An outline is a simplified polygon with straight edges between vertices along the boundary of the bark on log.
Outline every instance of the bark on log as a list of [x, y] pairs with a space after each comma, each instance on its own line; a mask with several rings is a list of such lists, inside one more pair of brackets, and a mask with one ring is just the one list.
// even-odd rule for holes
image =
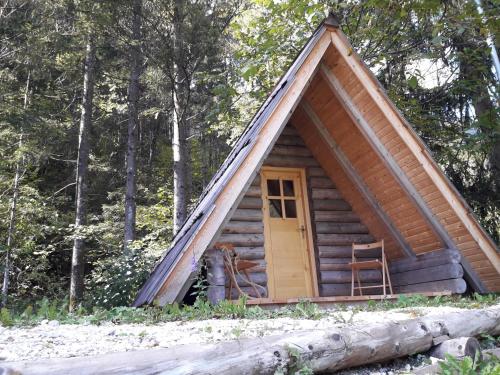
[[247, 190], [245, 193], [245, 196], [250, 197], [259, 197], [259, 199], [262, 195], [261, 192], [261, 188], [259, 184], [259, 186], [255, 186], [251, 185]]
[[[320, 278], [322, 283], [350, 283], [352, 275], [351, 271], [320, 271]], [[360, 280], [363, 286], [365, 286], [365, 283], [374, 282], [381, 283], [382, 279], [382, 273], [378, 270], [360, 270], [359, 273]], [[354, 285], [357, 286], [357, 283]]]
[[327, 234], [331, 233], [334, 234], [369, 234], [368, 228], [364, 224], [360, 223], [336, 223], [324, 222], [316, 223], [316, 233]]
[[223, 233], [230, 233], [239, 234], [237, 233], [246, 234], [244, 233], [250, 234], [254, 233], [255, 234], [259, 234], [264, 232], [263, 222], [242, 221], [238, 221], [230, 220], [223, 230]]
[[316, 211], [351, 211], [351, 206], [345, 201], [341, 199], [324, 199], [320, 200], [313, 200], [313, 210]]
[[263, 218], [262, 211], [261, 209], [236, 209], [231, 219], [237, 221], [249, 221], [262, 222]]
[[455, 294], [460, 294], [465, 292], [467, 287], [465, 281], [461, 278], [457, 279], [434, 281], [425, 283], [421, 283], [409, 285], [399, 286], [395, 286], [395, 293], [407, 293], [430, 292], [438, 292], [449, 291]]
[[317, 234], [317, 242], [319, 246], [330, 245], [349, 245], [353, 243], [367, 243], [374, 242], [374, 237], [368, 234]]
[[288, 156], [296, 156], [303, 157], [312, 158], [312, 155], [310, 151], [307, 147], [303, 146], [280, 145], [275, 145], [273, 149], [271, 154], [273, 155]]
[[264, 245], [264, 234], [222, 234], [219, 238], [219, 242], [225, 243], [229, 243], [236, 247], [241, 246], [243, 247], [262, 246]]
[[259, 197], [249, 197], [245, 196], [241, 201], [238, 206], [238, 209], [262, 209], [262, 199]]
[[[250, 280], [251, 281], [262, 286], [266, 286], [267, 284], [267, 276], [265, 272], [249, 272]], [[236, 275], [236, 280], [239, 286], [250, 286], [248, 282], [246, 280], [246, 276], [244, 276]], [[227, 277], [226, 280], [226, 286], [229, 286], [229, 277]]]
[[282, 335], [256, 338], [212, 344], [185, 345], [167, 349], [145, 350], [101, 355], [90, 358], [49, 359], [32, 362], [2, 363], [2, 368], [10, 368], [24, 375], [37, 374], [49, 374], [56, 375], [72, 373], [87, 374], [141, 374], [164, 373], [216, 374], [272, 374], [280, 370], [286, 372], [301, 364], [305, 364], [315, 372], [336, 371], [345, 368], [397, 358], [429, 350], [432, 346], [433, 336], [439, 336], [443, 330], [450, 332], [450, 338], [460, 337], [452, 334], [462, 331], [476, 335], [480, 333], [494, 335], [500, 333], [500, 307], [496, 306], [489, 309], [462, 311], [441, 316], [434, 315], [422, 318], [396, 322], [387, 322], [321, 330], [313, 330], [289, 333]]
[[334, 184], [329, 177], [311, 177], [309, 183], [310, 187], [313, 188], [335, 188]]
[[327, 176], [323, 168], [319, 167], [311, 167], [307, 169], [307, 173], [309, 177], [327, 177]]
[[354, 212], [350, 211], [334, 212], [336, 211], [314, 211], [314, 220], [317, 222], [342, 222], [353, 223], [360, 222], [359, 218]]
[[277, 145], [284, 145], [301, 146], [305, 146], [305, 144], [303, 140], [299, 136], [291, 135], [281, 135], [276, 142]]
[[264, 163], [265, 166], [288, 167], [311, 167], [319, 165], [317, 161], [313, 158], [304, 157], [296, 156], [288, 156], [276, 155], [271, 153], [271, 155], [267, 157]]
[[391, 274], [391, 279], [394, 285], [399, 285], [399, 286], [431, 282], [442, 280], [455, 279], [462, 278], [463, 274], [463, 270], [461, 264], [447, 264], [438, 266], [400, 273]]
[[325, 188], [324, 189], [318, 188], [314, 188], [316, 189], [312, 189], [312, 199], [342, 199], [341, 195], [337, 189]]
[[[321, 283], [319, 286], [320, 295], [323, 297], [338, 296], [351, 296], [351, 282], [348, 283]], [[382, 287], [376, 288], [364, 289], [363, 292], [364, 295], [380, 295], [382, 291]], [[363, 286], [369, 286], [380, 285], [380, 281], [376, 283], [363, 283]], [[359, 295], [358, 291], [356, 291], [356, 295]]]
[[447, 249], [445, 250], [435, 251], [419, 255], [414, 259], [409, 259], [407, 258], [394, 261], [390, 263], [389, 267], [390, 273], [397, 273], [432, 267], [441, 265], [446, 264], [455, 263], [459, 263], [461, 259], [460, 253], [456, 250]]
[[244, 260], [257, 260], [264, 259], [265, 257], [265, 251], [263, 247], [259, 246], [257, 247], [235, 247], [235, 250], [239, 257]]
[[[352, 254], [352, 248], [349, 244], [349, 246], [319, 246], [319, 254], [320, 258], [351, 258]], [[357, 252], [357, 258], [368, 258], [380, 256], [380, 250], [367, 250], [365, 251]]]
[[436, 346], [431, 349], [430, 354], [431, 356], [436, 358], [445, 359], [445, 355], [448, 354], [454, 357], [462, 358], [466, 356], [473, 358], [475, 358], [477, 352], [481, 355], [480, 345], [478, 340], [473, 337], [459, 337], [459, 338], [447, 340]]

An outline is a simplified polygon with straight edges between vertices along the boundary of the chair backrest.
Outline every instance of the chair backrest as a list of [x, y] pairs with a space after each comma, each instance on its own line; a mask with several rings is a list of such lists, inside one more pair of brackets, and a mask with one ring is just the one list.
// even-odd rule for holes
[[385, 256], [384, 251], [384, 240], [382, 239], [382, 240], [377, 242], [365, 244], [358, 244], [352, 243], [352, 259], [355, 260], [355, 255], [356, 251], [363, 251], [377, 249], [381, 249], [381, 255], [384, 259]]

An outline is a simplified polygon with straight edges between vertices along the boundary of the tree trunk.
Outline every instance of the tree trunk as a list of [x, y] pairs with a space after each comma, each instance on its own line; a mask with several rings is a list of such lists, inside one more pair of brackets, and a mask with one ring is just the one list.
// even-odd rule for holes
[[184, 121], [185, 105], [185, 88], [188, 83], [186, 73], [184, 67], [184, 37], [183, 33], [184, 11], [184, 2], [181, 0], [175, 0], [174, 6], [173, 25], [173, 64], [172, 68], [173, 82], [172, 94], [174, 107], [173, 116], [173, 137], [172, 141], [173, 161], [174, 195], [174, 222], [173, 229], [175, 234], [179, 230], [186, 218], [187, 212], [187, 201], [186, 197], [187, 187], [187, 158], [186, 141], [187, 133]]
[[[16, 162], [16, 169], [13, 184], [13, 191], [9, 217], [8, 231], [6, 244], [7, 248], [5, 258], [2, 292], [2, 296], [0, 304], [0, 308], [7, 305], [8, 293], [10, 281], [11, 257], [14, 234], [15, 234], [15, 227], [17, 212], [17, 204], [19, 196], [19, 187], [21, 176], [21, 166], [24, 160], [24, 156]], [[28, 105], [28, 99], [31, 75], [29, 71], [26, 83], [23, 108], [25, 112]], [[23, 133], [21, 128], [21, 133], [19, 137], [18, 149], [21, 150], [23, 142]]]
[[219, 343], [182, 345], [166, 349], [157, 349], [107, 354], [89, 358], [48, 359], [32, 362], [3, 363], [1, 367], [14, 369], [25, 375], [34, 374], [139, 374], [164, 373], [188, 374], [260, 374], [293, 373], [306, 366], [315, 373], [333, 372], [341, 369], [389, 360], [427, 351], [433, 346], [433, 337], [442, 336], [445, 330], [452, 339], [458, 337], [455, 333], [468, 333], [496, 335], [500, 333], [500, 307], [492, 307], [485, 309], [464, 311], [393, 322], [362, 324], [356, 326], [334, 327], [326, 329], [301, 331], [272, 336], [244, 339]]
[[70, 297], [70, 311], [72, 311], [83, 298], [84, 276], [84, 236], [81, 232], [86, 223], [87, 187], [88, 162], [90, 149], [89, 140], [89, 135], [92, 123], [93, 96], [95, 76], [95, 47], [93, 37], [90, 35], [86, 48], [83, 93], [80, 124], [77, 166], [76, 175], [76, 202], [75, 235], [72, 254]]
[[[13, 185], [13, 191], [11, 204], [9, 218], [9, 222], [7, 240], [6, 244], [7, 248], [5, 258], [2, 292], [2, 299], [0, 305], [2, 307], [7, 305], [7, 301], [9, 285], [9, 277], [11, 265], [10, 266], [13, 238], [15, 231], [15, 227], [17, 208], [17, 204], [19, 193], [19, 186], [21, 171], [21, 161], [16, 161], [16, 170]], [[23, 135], [21, 134], [19, 138], [19, 149], [22, 147]]]
[[142, 69], [141, 34], [142, 0], [134, 0], [132, 10], [132, 39], [130, 51], [131, 67], [128, 91], [128, 136], [126, 160], [126, 182], [125, 205], [124, 240], [124, 251], [128, 252], [131, 242], [135, 241], [136, 213], [136, 175], [137, 171], [136, 158], [137, 131], [139, 122], [138, 115], [138, 106], [140, 86], [139, 81]]

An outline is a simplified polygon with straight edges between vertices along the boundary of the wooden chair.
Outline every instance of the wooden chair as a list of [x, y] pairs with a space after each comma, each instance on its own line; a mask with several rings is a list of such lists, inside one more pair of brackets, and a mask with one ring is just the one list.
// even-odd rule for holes
[[248, 271], [252, 268], [258, 266], [258, 263], [240, 259], [236, 253], [232, 244], [222, 243], [218, 243], [214, 246], [223, 252], [225, 274], [229, 276], [229, 298], [231, 299], [233, 286], [238, 291], [239, 296], [247, 295], [247, 298], [254, 299], [242, 291], [237, 281], [237, 275], [238, 275], [251, 286], [258, 298], [263, 298], [257, 287], [263, 288], [263, 287], [251, 281]]
[[[351, 296], [354, 296], [355, 290], [359, 290], [360, 295], [363, 295], [363, 289], [379, 288], [383, 288], [383, 295], [386, 296], [386, 289], [388, 285], [391, 294], [393, 294], [392, 286], [384, 250], [384, 239], [378, 242], [366, 244], [352, 244], [352, 260], [349, 264], [352, 272]], [[370, 269], [380, 269], [382, 273], [382, 284], [378, 285], [362, 286], [360, 281], [359, 272], [361, 270], [368, 270]], [[380, 259], [359, 260], [356, 256], [356, 252], [363, 251], [372, 250], [379, 249], [381, 250], [381, 255]], [[356, 274], [357, 285], [355, 288], [355, 275]]]

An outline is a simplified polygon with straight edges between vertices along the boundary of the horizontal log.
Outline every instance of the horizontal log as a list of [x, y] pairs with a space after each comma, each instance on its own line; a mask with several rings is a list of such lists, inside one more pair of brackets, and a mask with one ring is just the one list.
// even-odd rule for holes
[[448, 264], [422, 269], [393, 274], [391, 274], [391, 279], [394, 285], [402, 286], [442, 280], [462, 278], [463, 276], [463, 270], [461, 264]]
[[[248, 286], [243, 286], [239, 288], [249, 296], [252, 297], [256, 298], [258, 297], [253, 288]], [[239, 298], [240, 297], [238, 292], [236, 288], [233, 288], [231, 294], [230, 299], [229, 296], [229, 290], [230, 289], [226, 288], [226, 298], [228, 299], [235, 300]], [[267, 291], [267, 287], [257, 287], [258, 290], [261, 295], [262, 298], [266, 298], [268, 296]]]
[[321, 222], [317, 222], [316, 225], [316, 232], [324, 234], [331, 233], [343, 234], [341, 233], [349, 234], [365, 234], [369, 233], [368, 229], [364, 224], [358, 223], [341, 223]]
[[319, 246], [332, 245], [349, 245], [353, 243], [368, 243], [376, 241], [370, 234], [317, 234], [317, 243]]
[[262, 196], [261, 188], [260, 185], [255, 186], [251, 185], [247, 190], [245, 193], [245, 197], [256, 197], [261, 198]]
[[337, 189], [329, 188], [313, 188], [312, 191], [312, 199], [342, 199], [342, 197], [340, 193]]
[[403, 286], [394, 286], [395, 293], [408, 293], [431, 292], [441, 292], [448, 291], [455, 294], [461, 294], [465, 292], [467, 288], [465, 281], [461, 278], [455, 279], [435, 281], [431, 282], [407, 285]]
[[290, 145], [305, 146], [305, 144], [303, 140], [299, 136], [291, 135], [280, 135], [276, 142], [276, 145]]
[[226, 298], [226, 292], [225, 287], [224, 285], [218, 286], [220, 285], [209, 285], [207, 289], [207, 297], [210, 303], [214, 304], [218, 303]]
[[316, 211], [351, 211], [351, 206], [345, 201], [341, 199], [325, 199], [321, 200], [313, 200], [313, 210]]
[[309, 186], [312, 188], [335, 188], [335, 186], [331, 179], [328, 177], [310, 177], [309, 182]]
[[351, 211], [314, 211], [314, 222], [347, 222], [349, 223], [360, 222], [359, 216], [355, 213]]
[[[319, 254], [319, 258], [348, 258], [352, 257], [352, 246], [318, 246]], [[371, 258], [380, 257], [380, 250], [374, 249], [375, 250], [357, 251], [356, 256], [359, 258]]]
[[389, 268], [391, 273], [396, 273], [408, 271], [412, 270], [423, 269], [444, 264], [459, 263], [461, 258], [460, 253], [456, 250], [445, 249], [445, 250], [435, 251], [428, 253], [418, 255], [415, 259], [406, 258], [394, 261], [390, 263]]
[[252, 180], [251, 186], [261, 186], [261, 181], [260, 174], [257, 174], [253, 181]]
[[[320, 277], [321, 283], [347, 283], [351, 282], [351, 271], [320, 271]], [[382, 273], [378, 270], [361, 270], [359, 273], [361, 283], [378, 282], [382, 282]]]
[[318, 162], [313, 158], [309, 157], [289, 156], [276, 155], [271, 153], [264, 162], [264, 166], [288, 167], [299, 168], [297, 167], [302, 167], [319, 166]]
[[238, 206], [238, 209], [262, 209], [263, 203], [262, 204], [262, 199], [259, 197], [249, 197], [245, 196], [241, 201]]
[[227, 243], [231, 244], [235, 247], [249, 247], [264, 246], [264, 234], [227, 234], [223, 233], [219, 238], [218, 242]]
[[[351, 282], [348, 283], [344, 283], [332, 284], [334, 283], [326, 284], [319, 284], [319, 288], [320, 296], [324, 297], [343, 296], [351, 296]], [[363, 290], [363, 295], [378, 295], [382, 293], [382, 288], [372, 288]], [[378, 283], [363, 283], [363, 286], [371, 286], [378, 285], [381, 283], [377, 282]], [[357, 290], [355, 295], [360, 295]]]
[[319, 259], [319, 263], [322, 264], [347, 264], [351, 262], [353, 258], [349, 257], [337, 258], [328, 258], [320, 257]]
[[326, 173], [322, 167], [309, 167], [307, 170], [307, 176], [310, 177], [327, 177]]
[[182, 374], [186, 373], [227, 375], [232, 374], [273, 374], [293, 367], [304, 362], [313, 373], [331, 373], [346, 368], [385, 361], [427, 351], [432, 347], [434, 327], [450, 332], [450, 337], [455, 338], [451, 333], [455, 332], [463, 336], [472, 336], [476, 334], [498, 335], [500, 331], [500, 308], [495, 306], [485, 309], [471, 310], [428, 316], [402, 321], [387, 321], [376, 323], [364, 323], [352, 326], [340, 327], [330, 327], [320, 330], [315, 329], [291, 332], [278, 335], [243, 339], [217, 343], [181, 345], [163, 349], [153, 349], [104, 354], [91, 357], [57, 358], [18, 362], [1, 362], [0, 373], [20, 373], [24, 375], [41, 374], [61, 375], [66, 374], [96, 375], [109, 374], [129, 374], [142, 375], [154, 373], [169, 373]]
[[297, 132], [296, 128], [289, 124], [282, 130], [281, 135], [288, 135], [299, 136], [298, 132]]
[[246, 221], [238, 221], [230, 220], [223, 229], [223, 233], [235, 233], [233, 234], [242, 233], [254, 233], [258, 234], [264, 232], [264, 227], [262, 222]]
[[432, 348], [430, 352], [430, 355], [435, 358], [445, 359], [445, 355], [450, 355], [454, 357], [461, 358], [467, 356], [475, 359], [477, 354], [481, 359], [481, 350], [479, 341], [473, 337], [460, 337], [453, 339], [447, 340]]
[[239, 221], [253, 221], [258, 222], [258, 221], [262, 222], [263, 218], [262, 209], [236, 209], [231, 218], [232, 220]]
[[[265, 272], [249, 272], [250, 280], [252, 282], [258, 284], [262, 286], [266, 286], [267, 284], [267, 276]], [[236, 280], [238, 284], [240, 287], [245, 286], [250, 286], [250, 285], [247, 281], [245, 276], [244, 275], [240, 275], [236, 274]], [[230, 279], [229, 275], [228, 277], [227, 275], [225, 284], [227, 288], [229, 285]]]
[[235, 247], [235, 251], [238, 255], [240, 259], [245, 260], [260, 260], [265, 258], [265, 251], [263, 246], [258, 246], [260, 247]]
[[271, 151], [271, 155], [292, 156], [305, 157], [312, 158], [312, 155], [310, 151], [307, 147], [303, 146], [280, 145], [275, 145]]
[[337, 263], [333, 264], [327, 263], [322, 263], [324, 264], [320, 264], [320, 271], [349, 271], [351, 268], [349, 264], [347, 263]]

